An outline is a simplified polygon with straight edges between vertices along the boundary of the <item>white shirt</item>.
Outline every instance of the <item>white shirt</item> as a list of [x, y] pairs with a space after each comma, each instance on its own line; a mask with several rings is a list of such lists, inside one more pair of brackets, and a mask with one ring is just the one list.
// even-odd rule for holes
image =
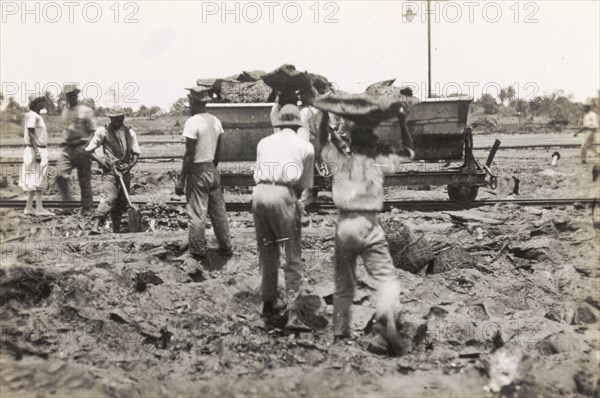
[[596, 113], [592, 111], [585, 113], [583, 120], [583, 126], [590, 129], [598, 129], [598, 117]]
[[[96, 130], [93, 137], [85, 149], [86, 152], [92, 152], [94, 151], [103, 144], [105, 140], [108, 133], [107, 129], [103, 126]], [[131, 148], [132, 152], [139, 155], [141, 153], [139, 145], [136, 134], [133, 129], [130, 128], [129, 131], [131, 138]], [[127, 144], [126, 143], [125, 130], [122, 126], [116, 133], [122, 148], [125, 149]]]
[[391, 173], [397, 170], [405, 159], [400, 156], [393, 154], [385, 156], [381, 155], [373, 158], [360, 154], [344, 155], [329, 141], [322, 149], [322, 157], [333, 176], [332, 181], [332, 198], [338, 209], [346, 211], [381, 211], [383, 204], [383, 195], [384, 173]]
[[42, 146], [47, 146], [47, 132], [45, 123], [43, 119], [40, 115], [35, 112], [30, 110], [29, 112], [25, 114], [24, 125], [24, 140], [26, 145], [31, 145], [28, 129], [31, 128], [35, 129], [36, 141], [37, 145]]
[[222, 125], [218, 118], [208, 113], [199, 113], [187, 119], [185, 123], [182, 135], [187, 138], [197, 140], [194, 158], [194, 163], [203, 163], [212, 162], [214, 159], [219, 136], [224, 132]]
[[274, 182], [287, 185], [298, 190], [304, 190], [313, 186], [314, 147], [309, 142], [300, 137], [292, 130], [288, 128], [284, 128], [282, 130], [264, 138], [258, 143], [257, 150], [257, 158], [256, 167], [254, 171], [254, 179], [257, 184], [260, 182]]

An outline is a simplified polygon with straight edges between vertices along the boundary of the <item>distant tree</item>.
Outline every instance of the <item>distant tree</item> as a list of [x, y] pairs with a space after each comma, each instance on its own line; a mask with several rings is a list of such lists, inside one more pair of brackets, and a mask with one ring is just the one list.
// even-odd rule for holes
[[154, 115], [160, 111], [162, 109], [158, 106], [154, 105], [149, 108], [149, 116]]
[[19, 124], [22, 122], [24, 114], [29, 109], [26, 107], [22, 107], [12, 96], [8, 98], [8, 102], [5, 111], [8, 116], [8, 120], [12, 123]]
[[483, 107], [484, 109], [484, 113], [489, 114], [494, 114], [498, 113], [498, 105], [495, 98], [491, 95], [491, 94], [487, 93], [481, 96], [478, 101], [479, 105]]
[[542, 109], [543, 105], [543, 101], [542, 97], [538, 96], [529, 101], [529, 110], [533, 116], [540, 116]]
[[5, 110], [8, 112], [14, 112], [12, 113], [21, 112], [25, 112], [27, 111], [27, 107], [22, 107], [12, 96], [8, 98], [8, 103]]
[[44, 93], [44, 96], [46, 100], [46, 108], [48, 112], [48, 114], [53, 115], [59, 114], [58, 113], [58, 111], [56, 101], [57, 101], [53, 93], [49, 90]]
[[186, 115], [188, 111], [187, 110], [186, 104], [188, 101], [188, 99], [184, 97], [177, 100], [170, 106], [169, 110], [169, 114], [175, 116], [182, 116]]
[[570, 117], [571, 109], [573, 104], [570, 99], [564, 96], [557, 97], [552, 105], [552, 108], [550, 116], [554, 118], [563, 119], [569, 119]]
[[522, 115], [526, 115], [527, 114], [529, 109], [529, 105], [527, 101], [518, 98], [512, 101], [511, 105], [514, 109], [514, 110]]
[[138, 109], [134, 114], [134, 116], [144, 117], [149, 115], [148, 113], [149, 109], [145, 105], [141, 105]]
[[510, 86], [505, 89], [506, 100], [507, 100], [509, 104], [516, 98], [516, 94], [515, 90], [513, 86]]
[[67, 106], [66, 98], [65, 94], [61, 91], [56, 101], [56, 110], [58, 114], [61, 114], [63, 109]]
[[498, 98], [500, 102], [501, 105], [504, 105], [504, 101], [505, 101], [507, 97], [507, 93], [505, 89], [501, 89], [498, 94]]
[[2, 92], [0, 92], [0, 102], [4, 100], [4, 96]]
[[128, 115], [133, 115], [134, 113], [132, 108], [130, 107], [124, 107], [123, 109], [126, 113]]

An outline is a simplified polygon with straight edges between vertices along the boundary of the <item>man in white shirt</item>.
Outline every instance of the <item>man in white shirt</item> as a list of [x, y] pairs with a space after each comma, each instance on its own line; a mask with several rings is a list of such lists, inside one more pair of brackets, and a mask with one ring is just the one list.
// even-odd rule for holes
[[313, 180], [314, 148], [310, 143], [297, 135], [297, 131], [303, 124], [300, 117], [300, 112], [296, 105], [288, 104], [281, 107], [277, 119], [273, 121], [273, 127], [280, 128], [277, 132], [261, 140], [257, 147], [257, 160], [254, 175], [256, 186], [253, 191], [253, 210], [260, 267], [262, 275], [261, 293], [263, 301], [263, 315], [269, 317], [276, 314], [277, 287], [280, 252], [280, 244], [285, 248], [286, 263], [284, 268], [288, 309], [287, 329], [310, 330], [298, 317], [297, 300], [300, 296], [303, 276], [303, 266], [301, 254], [301, 221], [302, 207], [298, 200], [303, 192], [312, 188]]
[[182, 134], [186, 140], [186, 148], [183, 160], [182, 171], [176, 187], [176, 193], [181, 196], [185, 191], [187, 202], [187, 211], [190, 217], [189, 228], [189, 254], [193, 260], [202, 260], [206, 254], [205, 228], [207, 213], [211, 221], [219, 247], [220, 255], [231, 256], [232, 252], [227, 215], [220, 180], [220, 175], [217, 169], [221, 138], [224, 131], [219, 119], [207, 112], [205, 104], [213, 98], [206, 89], [200, 87], [190, 89], [189, 99], [191, 117], [186, 120]]
[[[332, 130], [329, 124], [329, 114], [324, 112], [319, 131], [319, 139], [323, 160], [333, 166], [332, 191], [332, 198], [339, 212], [335, 237], [335, 289], [333, 298], [334, 310], [334, 335], [337, 340], [351, 338], [350, 328], [351, 310], [356, 283], [356, 261], [358, 256], [362, 257], [364, 265], [368, 272], [379, 284], [376, 305], [378, 321], [386, 328], [385, 336], [397, 354], [403, 350], [397, 334], [395, 319], [399, 308], [400, 283], [393, 264], [384, 232], [378, 220], [378, 213], [383, 207], [383, 193], [384, 173], [394, 172], [399, 165], [407, 159], [394, 153], [382, 154], [377, 147], [378, 138], [373, 132], [374, 126], [361, 126], [347, 120], [341, 125], [351, 137], [351, 154], [343, 152], [334, 145], [329, 137]], [[401, 129], [406, 129], [405, 114], [400, 114]], [[410, 136], [410, 132], [403, 131], [403, 135]]]
[[[111, 119], [108, 124], [97, 129], [93, 137], [85, 149], [89, 157], [100, 165], [104, 172], [104, 182], [101, 189], [101, 199], [93, 218], [94, 222], [90, 232], [93, 236], [100, 233], [99, 227], [109, 213], [110, 213], [114, 233], [119, 233], [122, 214], [127, 210], [127, 201], [119, 180], [113, 173], [113, 168], [117, 169], [122, 175], [126, 187], [129, 191], [131, 176], [130, 172], [137, 162], [140, 154], [140, 149], [135, 132], [123, 123], [127, 112], [120, 106], [113, 106], [106, 115]], [[96, 156], [95, 149], [102, 147], [104, 157], [100, 158]]]
[[582, 145], [581, 154], [581, 162], [586, 164], [587, 160], [587, 151], [590, 150], [598, 155], [599, 153], [598, 149], [598, 145], [600, 145], [600, 134], [598, 128], [598, 117], [596, 113], [592, 111], [592, 107], [588, 105], [584, 106], [583, 128], [578, 131], [574, 136], [577, 136], [580, 132], [584, 131], [588, 131], [589, 133], [586, 139]]

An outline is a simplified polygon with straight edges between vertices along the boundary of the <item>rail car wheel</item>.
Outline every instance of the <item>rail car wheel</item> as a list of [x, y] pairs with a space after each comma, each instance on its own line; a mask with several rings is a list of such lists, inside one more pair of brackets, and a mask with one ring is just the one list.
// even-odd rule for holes
[[448, 195], [451, 201], [455, 202], [455, 203], [464, 205], [472, 202], [477, 198], [479, 186], [461, 185], [448, 185]]

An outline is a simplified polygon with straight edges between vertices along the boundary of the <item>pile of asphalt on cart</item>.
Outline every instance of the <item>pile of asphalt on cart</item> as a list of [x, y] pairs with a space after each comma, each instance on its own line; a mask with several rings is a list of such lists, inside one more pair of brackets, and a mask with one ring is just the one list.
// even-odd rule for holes
[[326, 92], [333, 85], [327, 78], [321, 75], [308, 72], [297, 71], [293, 65], [286, 64], [270, 73], [261, 70], [249, 71], [243, 71], [239, 74], [221, 78], [203, 78], [197, 79], [196, 84], [207, 89], [212, 92], [215, 103], [266, 103], [275, 101], [278, 91], [287, 91], [298, 85], [297, 90], [310, 91], [312, 86], [318, 92]]

